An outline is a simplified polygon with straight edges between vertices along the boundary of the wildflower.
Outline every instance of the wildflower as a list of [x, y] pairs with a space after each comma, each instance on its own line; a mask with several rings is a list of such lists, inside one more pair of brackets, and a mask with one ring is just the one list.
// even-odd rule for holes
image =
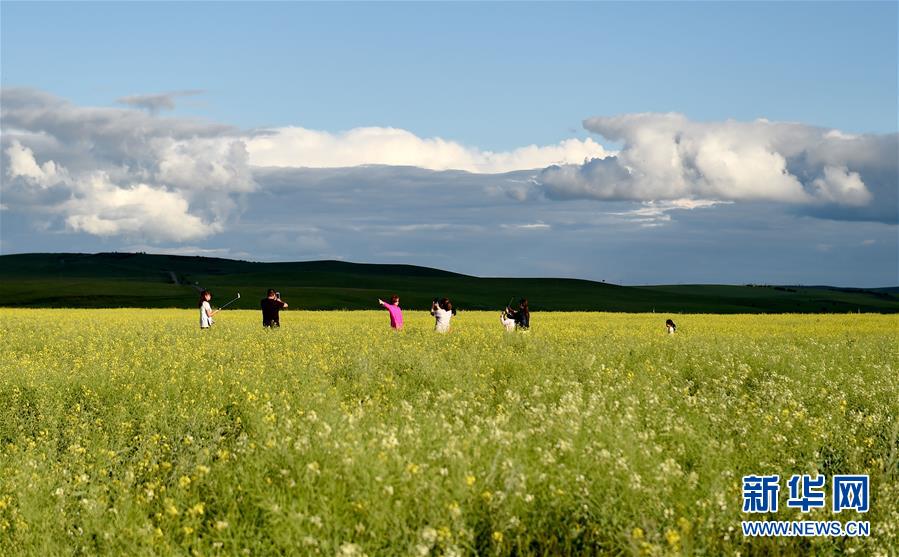
[[343, 543], [340, 547], [338, 553], [338, 557], [366, 557], [366, 554], [364, 553], [359, 545], [352, 543]]
[[677, 531], [669, 529], [665, 532], [665, 537], [670, 546], [674, 547], [674, 548], [678, 547], [680, 540], [680, 536]]
[[640, 528], [639, 527], [635, 527], [632, 531], [631, 533], [631, 537], [635, 540], [639, 540], [643, 539], [644, 535], [644, 531]]
[[497, 543], [502, 543], [504, 537], [502, 532], [500, 531], [494, 531], [492, 535], [492, 539]]
[[429, 544], [433, 544], [436, 540], [437, 536], [437, 531], [433, 528], [429, 526], [423, 528], [420, 535], [422, 540]]

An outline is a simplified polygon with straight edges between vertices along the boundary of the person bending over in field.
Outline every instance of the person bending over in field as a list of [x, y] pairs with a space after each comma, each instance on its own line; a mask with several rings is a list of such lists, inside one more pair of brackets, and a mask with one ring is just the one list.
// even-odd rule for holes
[[455, 312], [449, 298], [438, 299], [432, 300], [431, 315], [435, 317], [435, 331], [442, 333], [448, 332], [450, 328], [450, 321]]
[[501, 322], [506, 332], [513, 332], [515, 329], [515, 321], [511, 313], [512, 311], [509, 307], [505, 308], [501, 314]]
[[674, 334], [676, 331], [676, 326], [672, 319], [667, 319], [665, 324], [668, 334]]
[[390, 325], [392, 329], [399, 330], [403, 328], [403, 316], [402, 311], [399, 305], [399, 297], [395, 294], [391, 296], [390, 304], [380, 299], [378, 299], [379, 304], [388, 310], [390, 319]]
[[507, 308], [503, 314], [512, 320], [516, 329], [523, 331], [529, 330], [530, 317], [529, 313], [528, 302], [527, 298], [521, 298], [517, 309]]
[[261, 304], [263, 324], [263, 328], [275, 328], [280, 327], [279, 315], [279, 311], [288, 307], [288, 304], [280, 299], [280, 293], [270, 288], [267, 292], [267, 297], [261, 300]]
[[212, 310], [210, 303], [212, 296], [210, 292], [204, 289], [200, 294], [200, 297], [198, 306], [200, 309], [200, 329], [209, 329], [214, 322], [213, 315], [218, 312]]

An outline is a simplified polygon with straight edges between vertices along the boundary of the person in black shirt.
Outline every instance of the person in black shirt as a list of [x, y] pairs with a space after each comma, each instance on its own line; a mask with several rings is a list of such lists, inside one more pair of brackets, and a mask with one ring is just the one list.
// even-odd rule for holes
[[284, 302], [280, 299], [280, 294], [273, 289], [269, 289], [267, 293], [267, 297], [261, 300], [263, 327], [280, 327], [279, 315], [279, 311], [288, 307], [288, 304]]

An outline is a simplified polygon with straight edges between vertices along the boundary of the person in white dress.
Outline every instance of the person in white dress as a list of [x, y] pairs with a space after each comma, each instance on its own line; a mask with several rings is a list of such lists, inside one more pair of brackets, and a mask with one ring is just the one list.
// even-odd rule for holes
[[513, 317], [509, 308], [506, 308], [501, 314], [501, 322], [506, 332], [515, 332], [515, 321]]
[[451, 319], [455, 312], [449, 299], [445, 298], [432, 301], [431, 315], [435, 317], [435, 331], [442, 333], [449, 332]]
[[209, 329], [214, 322], [213, 315], [218, 312], [212, 310], [210, 303], [212, 295], [209, 291], [203, 290], [200, 295], [199, 305], [200, 311], [200, 329]]

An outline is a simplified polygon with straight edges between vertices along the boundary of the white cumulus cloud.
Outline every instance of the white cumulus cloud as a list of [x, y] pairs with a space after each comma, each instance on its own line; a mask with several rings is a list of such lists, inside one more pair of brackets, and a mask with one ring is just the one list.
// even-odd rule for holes
[[169, 137], [154, 142], [158, 170], [155, 176], [159, 183], [182, 189], [234, 192], [248, 192], [256, 189], [248, 164], [248, 154], [243, 141], [226, 138], [195, 138], [188, 140], [174, 140]]
[[857, 172], [849, 172], [846, 167], [825, 166], [823, 170], [823, 176], [815, 179], [812, 183], [818, 197], [822, 199], [840, 204], [855, 206], [863, 206], [869, 203], [873, 198]]
[[[30, 211], [43, 216], [36, 226], [68, 229], [102, 237], [121, 236], [143, 241], [187, 241], [215, 234], [240, 210], [240, 197], [256, 189], [242, 132], [228, 126], [182, 118], [165, 118], [134, 108], [81, 107], [49, 94], [29, 89], [4, 89], [2, 111], [3, 194], [16, 209]], [[138, 105], [139, 98], [127, 104]], [[166, 95], [183, 95], [191, 91]]]
[[769, 201], [809, 207], [826, 217], [896, 221], [896, 136], [853, 135], [796, 123], [780, 123], [761, 120], [750, 122], [694, 122], [680, 114], [641, 113], [588, 119], [583, 123], [586, 129], [623, 146], [618, 153], [577, 164], [553, 165], [543, 170], [534, 180], [548, 198], [648, 201], [687, 199], [702, 199], [718, 201]]
[[206, 223], [199, 217], [190, 213], [188, 201], [178, 193], [140, 183], [129, 187], [120, 187], [110, 182], [105, 175], [99, 173], [82, 180], [74, 185], [75, 196], [61, 205], [60, 209], [66, 214], [65, 222], [71, 229], [99, 236], [120, 236], [145, 238], [155, 241], [170, 241], [179, 242], [203, 238], [222, 230], [219, 223]]
[[5, 151], [8, 158], [7, 175], [10, 179], [22, 178], [28, 183], [44, 188], [58, 183], [67, 179], [61, 172], [54, 161], [48, 160], [42, 164], [38, 163], [32, 150], [17, 141], [13, 140]]

